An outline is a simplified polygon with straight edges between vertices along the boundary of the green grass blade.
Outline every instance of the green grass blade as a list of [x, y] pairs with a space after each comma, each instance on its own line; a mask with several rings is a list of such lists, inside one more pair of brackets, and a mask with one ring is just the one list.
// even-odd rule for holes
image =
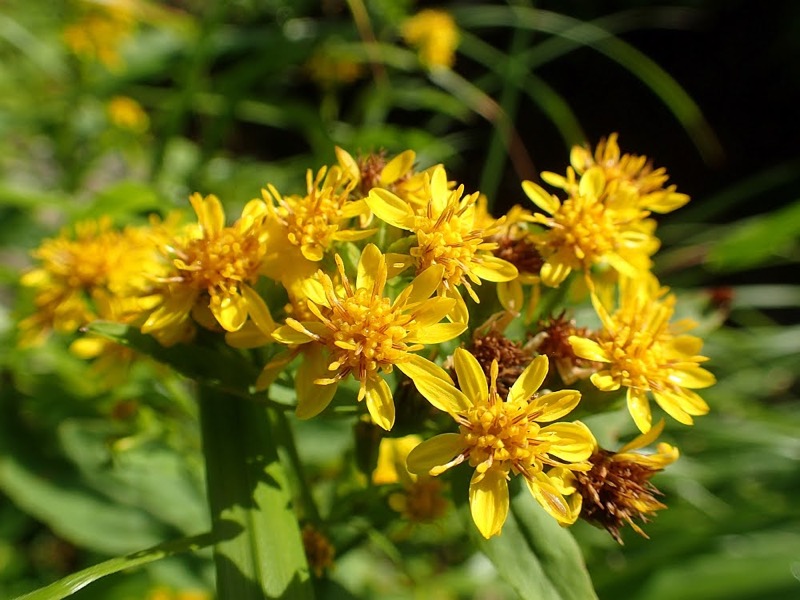
[[[658, 96], [688, 133], [704, 160], [710, 163], [718, 162], [722, 155], [721, 146], [699, 107], [679, 83], [654, 61], [638, 50], [595, 22], [589, 23], [549, 11], [520, 7], [494, 7], [481, 5], [458, 10], [456, 14], [460, 25], [467, 27], [507, 27], [526, 28], [551, 34], [570, 41], [575, 47], [584, 46], [592, 48], [617, 63], [643, 82]], [[536, 56], [528, 56], [528, 64], [531, 69], [537, 65]], [[609, 23], [608, 17], [598, 23]]]
[[279, 461], [268, 413], [264, 406], [201, 387], [199, 394], [204, 451], [206, 462], [208, 496], [214, 529], [232, 522], [241, 529], [238, 534], [216, 545], [214, 554], [217, 576], [217, 596], [219, 600], [262, 600], [266, 598], [302, 599], [313, 598], [313, 591], [296, 516], [292, 508], [292, 500], [286, 476]]
[[[126, 570], [134, 568], [180, 553], [199, 550], [219, 541], [221, 532], [225, 530], [220, 528], [214, 533], [207, 533], [161, 544], [145, 550], [120, 557], [116, 557], [69, 575], [45, 587], [19, 597], [15, 600], [59, 600], [69, 596], [101, 578]], [[233, 529], [228, 527], [229, 533]]]

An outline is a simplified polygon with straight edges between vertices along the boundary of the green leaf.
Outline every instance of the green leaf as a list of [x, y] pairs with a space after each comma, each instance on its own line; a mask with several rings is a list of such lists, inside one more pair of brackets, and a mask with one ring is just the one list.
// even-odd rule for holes
[[800, 201], [795, 201], [793, 204], [770, 213], [749, 218], [733, 225], [726, 236], [713, 245], [708, 255], [708, 265], [716, 271], [734, 271], [752, 268], [773, 261], [781, 254], [787, 254], [798, 247], [800, 236]]
[[261, 600], [268, 598], [304, 599], [314, 597], [297, 518], [292, 508], [292, 500], [286, 476], [278, 458], [269, 414], [263, 406], [201, 387], [199, 399], [206, 465], [208, 497], [215, 532], [218, 526], [231, 522], [241, 527], [239, 534], [216, 545], [214, 554], [217, 576], [217, 593], [220, 600]]
[[522, 598], [541, 600], [586, 600], [597, 598], [579, 548], [571, 533], [560, 525], [538, 505], [525, 489], [512, 499], [508, 517], [500, 535], [487, 540], [482, 537], [470, 522], [470, 530], [480, 549], [486, 554], [500, 574]]
[[[146, 550], [111, 559], [69, 575], [45, 587], [19, 597], [15, 600], [58, 600], [71, 595], [95, 581], [106, 576], [153, 562], [175, 554], [190, 551], [196, 551], [219, 541], [226, 528], [218, 527], [213, 534], [207, 533], [157, 545]], [[230, 537], [237, 528], [228, 522], [226, 532]]]
[[213, 387], [238, 395], [249, 395], [249, 387], [255, 383], [257, 374], [251, 364], [242, 358], [235, 350], [221, 344], [215, 346], [204, 345], [196, 340], [191, 346], [180, 344], [169, 347], [162, 346], [152, 337], [142, 334], [135, 328], [123, 324], [103, 321], [98, 321], [87, 325], [86, 331], [116, 342], [122, 345], [133, 349], [173, 368], [179, 373], [207, 386]]
[[132, 214], [154, 212], [164, 205], [163, 201], [152, 187], [144, 183], [132, 181], [121, 181], [99, 192], [90, 205], [77, 211], [71, 216], [75, 219], [95, 218], [106, 215], [113, 217], [129, 218]]

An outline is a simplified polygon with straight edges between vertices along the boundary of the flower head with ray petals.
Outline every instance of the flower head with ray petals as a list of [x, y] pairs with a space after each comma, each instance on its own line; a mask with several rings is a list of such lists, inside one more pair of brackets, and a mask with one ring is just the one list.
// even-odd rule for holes
[[227, 331], [238, 331], [249, 317], [256, 318], [269, 311], [264, 302], [252, 287], [260, 275], [261, 264], [265, 254], [267, 233], [264, 223], [267, 215], [267, 208], [261, 200], [253, 200], [244, 207], [241, 218], [232, 226], [226, 227], [222, 205], [215, 195], [204, 197], [194, 193], [190, 199], [198, 218], [198, 223], [187, 228], [185, 234], [165, 246], [163, 251], [172, 261], [171, 274], [161, 279], [163, 286], [161, 304], [148, 318], [142, 327], [142, 332], [155, 334], [164, 344], [177, 341], [173, 333], [184, 329], [191, 313], [201, 323], [220, 326]]
[[331, 401], [339, 382], [351, 374], [360, 382], [359, 400], [366, 399], [367, 407], [374, 421], [386, 430], [392, 428], [395, 413], [391, 390], [380, 374], [404, 363], [426, 344], [438, 343], [452, 339], [465, 330], [466, 323], [438, 323], [452, 309], [454, 302], [446, 298], [429, 298], [441, 282], [443, 267], [435, 266], [422, 272], [393, 300], [385, 295], [387, 272], [386, 259], [374, 244], [368, 244], [362, 252], [354, 287], [347, 278], [341, 258], [335, 255], [342, 286], [337, 290], [331, 277], [321, 272], [318, 279], [308, 281], [308, 307], [315, 316], [315, 320], [301, 322], [288, 317], [285, 325], [276, 329], [272, 335], [279, 342], [292, 345], [306, 344], [305, 357], [297, 376], [298, 417], [309, 418], [321, 412]]
[[536, 244], [544, 260], [541, 270], [542, 283], [554, 287], [560, 285], [572, 271], [583, 271], [588, 278], [594, 265], [607, 266], [624, 275], [634, 277], [649, 271], [651, 265], [650, 256], [658, 249], [659, 243], [653, 234], [656, 222], [647, 218], [649, 212], [638, 207], [635, 197], [622, 194], [610, 195], [603, 169], [596, 167], [587, 170], [576, 182], [574, 171], [569, 167], [566, 188], [571, 196], [563, 202], [531, 181], [522, 182], [523, 189], [530, 199], [549, 216], [538, 212], [534, 216], [534, 220], [547, 228], [536, 237]]
[[704, 400], [692, 390], [709, 387], [716, 382], [713, 374], [699, 366], [706, 358], [697, 354], [703, 346], [700, 338], [683, 333], [695, 325], [689, 321], [669, 323], [674, 311], [675, 295], [666, 295], [666, 289], [654, 290], [623, 279], [620, 305], [617, 311], [610, 315], [594, 294], [592, 300], [604, 327], [595, 339], [573, 336], [568, 339], [577, 356], [604, 364], [605, 368], [591, 375], [591, 382], [602, 391], [613, 391], [623, 387], [627, 388], [627, 402], [629, 411], [640, 431], [645, 433], [650, 430], [652, 418], [648, 398], [649, 393], [672, 418], [688, 426], [693, 423], [692, 417], [706, 414], [709, 409]]
[[444, 268], [439, 294], [456, 299], [456, 308], [451, 318], [466, 322], [468, 313], [458, 287], [463, 285], [475, 302], [479, 301], [472, 285], [479, 285], [483, 279], [494, 282], [510, 281], [519, 274], [514, 265], [493, 255], [491, 251], [497, 248], [497, 243], [483, 241], [495, 231], [475, 228], [475, 203], [479, 194], [475, 193], [463, 198], [463, 185], [451, 191], [443, 167], [435, 167], [428, 181], [428, 201], [423, 213], [416, 213], [409, 204], [387, 190], [373, 189], [367, 199], [369, 206], [378, 217], [396, 227], [410, 231], [416, 235], [416, 245], [412, 245], [407, 262], [416, 265], [417, 274], [434, 265], [440, 265]]
[[596, 443], [589, 429], [580, 422], [559, 422], [544, 426], [568, 414], [580, 401], [580, 393], [571, 389], [536, 395], [549, 370], [547, 356], [539, 356], [525, 369], [510, 389], [505, 402], [498, 397], [496, 383], [498, 368], [496, 360], [492, 365], [489, 384], [477, 359], [465, 350], [456, 349], [454, 360], [460, 390], [454, 386], [446, 372], [408, 362], [398, 367], [413, 380], [418, 390], [436, 407], [449, 413], [459, 425], [459, 433], [441, 434], [422, 443], [408, 455], [408, 469], [413, 473], [437, 475], [463, 461], [476, 468], [470, 485], [470, 506], [473, 519], [482, 535], [487, 538], [500, 533], [509, 509], [508, 479], [512, 473], [523, 477], [531, 493], [549, 514], [565, 525], [574, 522], [580, 510], [580, 497], [565, 498], [574, 491], [572, 470], [589, 468], [584, 462], [591, 454]]

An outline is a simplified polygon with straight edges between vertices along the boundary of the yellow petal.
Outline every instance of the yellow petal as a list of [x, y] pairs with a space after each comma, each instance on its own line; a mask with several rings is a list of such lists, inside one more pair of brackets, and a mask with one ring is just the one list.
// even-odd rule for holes
[[350, 179], [356, 181], [360, 180], [360, 170], [356, 161], [350, 154], [340, 147], [336, 146], [335, 149], [335, 153], [340, 166]]
[[518, 278], [508, 282], [499, 282], [497, 286], [498, 299], [503, 307], [507, 310], [515, 314], [519, 314], [522, 308], [524, 301], [523, 288]]
[[620, 388], [620, 382], [609, 370], [605, 370], [594, 373], [590, 376], [590, 380], [599, 390], [608, 392], [609, 391], [614, 391]]
[[697, 336], [687, 335], [677, 335], [670, 342], [670, 347], [675, 351], [683, 356], [690, 357], [697, 355], [702, 350], [703, 340]]
[[419, 360], [402, 362], [395, 365], [411, 379], [417, 389], [432, 405], [438, 409], [451, 414], [465, 411], [472, 405], [467, 397], [450, 383], [442, 378], [436, 371], [439, 367], [428, 361], [414, 355]]
[[268, 336], [275, 330], [276, 325], [265, 302], [259, 294], [248, 285], [243, 284], [241, 291], [244, 298], [247, 304], [247, 310], [251, 320], [252, 320], [261, 332]]
[[610, 358], [602, 347], [596, 342], [589, 339], [576, 336], [569, 336], [568, 340], [576, 356], [592, 361], [603, 362], [610, 362]]
[[320, 306], [324, 306], [330, 308], [324, 287], [320, 281], [314, 278], [306, 278], [299, 284], [300, 292], [298, 296], [303, 296], [309, 299], [316, 304]]
[[414, 222], [414, 213], [410, 206], [402, 199], [387, 190], [379, 188], [373, 188], [366, 199], [367, 203], [374, 214], [384, 221], [396, 227], [409, 230], [412, 229]]
[[459, 386], [466, 396], [471, 400], [473, 404], [485, 403], [488, 399], [488, 387], [486, 375], [475, 357], [467, 351], [457, 347], [454, 353], [454, 363]]
[[522, 181], [522, 188], [524, 192], [534, 204], [549, 214], [554, 214], [559, 210], [561, 203], [556, 197], [549, 193], [540, 186], [530, 181]]
[[503, 525], [506, 520], [509, 508], [508, 484], [504, 472], [496, 469], [490, 469], [481, 475], [476, 471], [470, 483], [469, 497], [471, 514], [476, 525], [481, 534], [487, 539], [500, 533]]
[[551, 445], [547, 453], [568, 462], [573, 463], [586, 460], [592, 455], [596, 442], [590, 430], [580, 420], [572, 423], [565, 422], [553, 424], [543, 428], [539, 432], [536, 438], [548, 440]]
[[409, 472], [419, 475], [428, 475], [433, 468], [446, 466], [466, 448], [460, 434], [444, 433], [422, 442], [408, 454], [407, 465]]
[[227, 344], [235, 348], [245, 349], [261, 347], [274, 341], [271, 335], [266, 334], [257, 327], [254, 322], [248, 321], [243, 327], [236, 331], [232, 332], [226, 332], [225, 336], [225, 340]]
[[[385, 269], [385, 260], [383, 255], [375, 244], [367, 244], [361, 254], [358, 265], [358, 270], [356, 284], [357, 289], [365, 289], [371, 292], [380, 272]], [[383, 290], [375, 290], [378, 294]]]
[[627, 403], [628, 409], [638, 429], [643, 433], [647, 433], [651, 427], [652, 417], [648, 399], [645, 391], [631, 388], [627, 389]]
[[543, 382], [548, 372], [548, 357], [545, 355], [540, 355], [533, 360], [514, 383], [509, 391], [508, 398], [508, 402], [525, 402], [534, 395]]
[[568, 180], [563, 176], [553, 172], [545, 171], [540, 174], [542, 180], [548, 184], [552, 186], [567, 190], [569, 187]]
[[[709, 407], [699, 395], [687, 389], [680, 389], [675, 391], [665, 390], [654, 392], [654, 396], [659, 405], [668, 412], [667, 407], [673, 405], [688, 415], [698, 416], [707, 414], [709, 411]], [[689, 419], [687, 424], [691, 424], [691, 419]]]
[[278, 327], [272, 332], [272, 336], [276, 341], [287, 344], [303, 344], [313, 340], [317, 339], [320, 334], [327, 332], [327, 328], [322, 323], [316, 322], [299, 322], [293, 319], [289, 318], [286, 325]]
[[579, 191], [580, 195], [592, 198], [598, 198], [602, 193], [606, 183], [604, 171], [602, 167], [597, 166], [591, 168], [582, 175], [579, 185]]
[[310, 244], [303, 244], [300, 248], [303, 257], [310, 261], [314, 262], [318, 262], [322, 260], [324, 256], [324, 250], [320, 245], [316, 243]]
[[237, 293], [231, 293], [221, 298], [220, 302], [217, 303], [212, 301], [209, 307], [214, 316], [221, 326], [227, 331], [236, 331], [242, 327], [247, 318], [248, 311], [247, 303], [243, 297]]
[[509, 281], [516, 278], [519, 274], [517, 268], [509, 262], [494, 256], [488, 255], [480, 256], [480, 260], [473, 262], [470, 266], [470, 271], [475, 275], [481, 279], [493, 282]]
[[436, 323], [413, 331], [405, 340], [409, 343], [436, 344], [451, 340], [458, 336], [466, 330], [467, 326], [465, 323], [451, 322]]
[[387, 279], [390, 279], [398, 275], [411, 266], [415, 264], [413, 257], [404, 254], [389, 252], [387, 252], [385, 256], [387, 267]]
[[532, 401], [529, 408], [529, 414], [540, 413], [534, 419], [539, 422], [552, 422], [566, 415], [574, 409], [579, 403], [581, 396], [580, 392], [573, 390], [558, 390], [560, 391], [544, 394]]
[[469, 313], [465, 302], [457, 288], [452, 288], [446, 291], [445, 296], [454, 300], [455, 300], [455, 304], [453, 308], [447, 316], [448, 319], [454, 322], [469, 323]]
[[339, 230], [332, 235], [332, 239], [338, 241], [357, 241], [371, 236], [379, 230], [375, 228], [370, 229], [360, 230]]
[[368, 379], [366, 383], [366, 405], [371, 417], [376, 424], [387, 431], [391, 429], [395, 420], [395, 407], [391, 390], [386, 382], [380, 377], [373, 379]]
[[685, 205], [690, 199], [689, 195], [673, 192], [668, 192], [663, 194], [659, 194], [656, 198], [648, 198], [646, 208], [656, 213], [663, 214], [673, 211]]
[[617, 453], [620, 454], [634, 450], [643, 448], [654, 442], [660, 435], [663, 430], [665, 422], [664, 419], [662, 419], [646, 433], [641, 434], [623, 446]]
[[452, 311], [455, 304], [455, 299], [444, 297], [430, 298], [420, 303], [416, 309], [411, 312], [412, 316], [417, 327], [424, 328], [439, 322]]
[[531, 478], [525, 478], [526, 483], [530, 492], [541, 506], [553, 517], [560, 523], [565, 524], [572, 524], [578, 516], [559, 489], [561, 486], [555, 484], [549, 479], [547, 475], [541, 472], [535, 472]]
[[541, 267], [540, 274], [542, 283], [550, 287], [558, 287], [567, 277], [573, 269], [562, 262], [553, 263], [548, 261]]
[[699, 389], [706, 388], [715, 384], [717, 380], [711, 372], [699, 367], [689, 367], [682, 369], [675, 369], [669, 376], [669, 381], [683, 387], [694, 389]]
[[412, 290], [405, 301], [410, 304], [428, 299], [439, 286], [441, 283], [444, 271], [444, 266], [436, 264], [431, 266], [415, 277], [410, 286]]
[[415, 159], [415, 153], [411, 150], [406, 150], [396, 156], [384, 166], [379, 179], [380, 185], [385, 187], [390, 185], [407, 173], [412, 169]]
[[327, 369], [327, 360], [321, 348], [313, 346], [305, 354], [303, 361], [298, 369], [295, 380], [297, 399], [296, 416], [301, 419], [309, 419], [323, 411], [331, 402], [338, 386], [337, 383], [322, 385], [314, 383], [315, 380], [329, 377], [330, 373]]
[[70, 352], [82, 359], [87, 360], [95, 358], [108, 348], [109, 341], [105, 339], [92, 336], [87, 336], [76, 339], [72, 342], [69, 347]]
[[225, 218], [221, 203], [216, 196], [210, 195], [204, 198], [198, 193], [194, 193], [189, 199], [197, 215], [198, 221], [203, 229], [206, 238], [215, 236], [224, 228], [225, 222]]
[[442, 165], [436, 165], [431, 174], [430, 185], [431, 195], [431, 199], [434, 215], [436, 216], [440, 215], [447, 205], [450, 194], [448, 187], [446, 171]]

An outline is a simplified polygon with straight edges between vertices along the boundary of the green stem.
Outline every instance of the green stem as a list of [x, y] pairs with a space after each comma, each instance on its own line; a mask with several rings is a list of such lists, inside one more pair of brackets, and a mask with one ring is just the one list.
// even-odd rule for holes
[[262, 600], [266, 598], [312, 599], [313, 593], [298, 523], [291, 505], [292, 501], [286, 475], [278, 458], [268, 411], [266, 407], [202, 386], [199, 390], [199, 404], [207, 478], [207, 492], [214, 530], [238, 528], [237, 534], [217, 544], [214, 549], [218, 600]]

